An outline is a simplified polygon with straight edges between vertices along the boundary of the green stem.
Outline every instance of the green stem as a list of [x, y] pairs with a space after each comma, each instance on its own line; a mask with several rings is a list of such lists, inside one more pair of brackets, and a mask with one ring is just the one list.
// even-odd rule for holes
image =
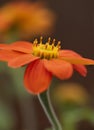
[[49, 95], [49, 91], [45, 91], [47, 92], [44, 92], [38, 95], [39, 100], [45, 112], [45, 113], [47, 116], [51, 124], [52, 124], [53, 130], [62, 130], [62, 128], [55, 114], [50, 101]]

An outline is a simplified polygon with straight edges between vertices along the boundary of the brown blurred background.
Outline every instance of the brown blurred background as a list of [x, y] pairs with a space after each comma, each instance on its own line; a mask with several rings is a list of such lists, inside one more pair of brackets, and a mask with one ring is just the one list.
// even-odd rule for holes
[[[86, 57], [94, 59], [94, 7], [94, 1], [92, 0], [43, 0], [43, 2], [45, 1], [47, 5], [47, 7], [53, 11], [56, 15], [56, 22], [54, 26], [54, 28], [50, 35], [51, 35], [52, 38], [55, 38], [62, 41], [62, 48], [65, 49], [70, 49], [75, 51]], [[11, 74], [7, 74], [5, 68], [2, 68], [2, 72], [0, 72], [0, 108], [1, 106], [0, 112], [2, 116], [2, 120], [0, 119], [1, 123], [0, 124], [0, 130], [43, 130], [47, 127], [50, 127], [50, 124], [43, 111], [38, 101], [37, 97], [31, 95], [26, 92], [23, 87], [24, 85], [21, 88], [19, 93], [19, 88], [15, 88], [14, 82], [12, 82], [11, 77], [12, 79]], [[90, 66], [89, 68], [88, 66], [88, 72], [87, 77], [83, 78], [78, 73], [74, 73], [72, 78], [67, 81], [62, 81], [55, 79], [53, 81], [57, 83], [57, 87], [59, 83], [70, 83], [72, 82], [81, 84], [85, 89], [89, 95], [90, 99], [89, 103], [88, 103], [83, 107], [88, 107], [92, 109], [93, 112], [94, 104], [94, 100], [93, 102], [94, 96], [94, 78], [93, 80], [94, 74], [94, 67]], [[81, 122], [80, 120], [77, 125], [76, 129], [70, 129], [73, 130], [94, 130], [94, 124], [92, 124], [88, 121], [85, 119], [84, 121], [83, 118]], [[56, 107], [53, 102], [54, 107], [59, 119], [60, 119], [60, 112], [61, 112], [58, 107]], [[5, 3], [11, 1], [9, 0], [0, 0], [0, 5], [4, 5]], [[16, 71], [12, 70], [12, 73], [16, 73], [15, 76], [18, 76], [19, 72], [19, 70]], [[51, 90], [51, 94], [52, 96], [53, 92], [54, 87], [52, 87]], [[39, 0], [31, 0], [35, 2]], [[56, 87], [56, 84], [52, 83], [55, 85], [52, 85]], [[34, 38], [32, 38], [28, 40], [32, 40]], [[21, 71], [22, 77], [24, 72], [22, 73]], [[49, 37], [47, 34], [46, 38]], [[10, 116], [10, 112], [11, 114], [13, 116]], [[62, 106], [62, 110], [63, 112], [63, 108]], [[94, 121], [94, 117], [92, 120]], [[69, 129], [64, 129], [67, 130]]]

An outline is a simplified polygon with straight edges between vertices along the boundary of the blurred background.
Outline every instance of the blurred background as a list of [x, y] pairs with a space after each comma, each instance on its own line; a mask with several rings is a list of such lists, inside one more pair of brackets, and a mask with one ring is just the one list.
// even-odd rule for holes
[[[94, 6], [94, 1], [92, 0], [32, 0], [0, 0], [0, 42], [5, 44], [9, 44], [18, 40], [33, 41], [37, 37], [43, 36], [45, 41], [49, 36], [57, 40], [61, 40], [63, 49], [68, 49], [73, 50], [77, 52], [86, 57], [94, 59], [94, 9], [93, 4]], [[45, 130], [45, 128], [50, 128], [50, 124], [36, 96], [30, 95], [25, 89], [23, 83], [24, 68], [14, 69], [8, 68], [6, 63], [0, 63], [0, 130]], [[78, 73], [74, 72], [73, 76], [68, 80], [63, 81], [59, 80], [54, 77], [52, 83], [50, 90], [50, 94], [52, 103], [59, 120], [63, 126], [63, 130], [94, 130], [94, 81], [93, 76], [94, 78], [94, 67], [89, 65], [87, 77], [81, 77]]]

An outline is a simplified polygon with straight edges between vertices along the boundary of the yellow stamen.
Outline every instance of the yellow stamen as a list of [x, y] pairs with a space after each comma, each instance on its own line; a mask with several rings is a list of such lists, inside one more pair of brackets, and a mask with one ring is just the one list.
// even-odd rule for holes
[[48, 39], [48, 43], [50, 44], [51, 40], [50, 36]]
[[43, 43], [42, 39], [43, 41], [43, 37], [40, 37], [40, 40], [38, 44], [38, 40], [36, 39], [34, 40], [33, 45], [33, 50], [32, 54], [35, 56], [37, 56], [41, 58], [50, 59], [59, 57], [58, 56], [58, 52], [60, 48], [60, 42], [61, 44], [60, 40], [55, 47], [55, 41], [56, 41], [54, 38], [51, 44], [51, 38], [49, 37], [47, 42], [44, 44]]
[[43, 37], [41, 35], [40, 40], [40, 44], [42, 44], [42, 41]]
[[57, 40], [53, 39], [52, 44], [55, 44], [55, 41]]
[[52, 51], [54, 49], [55, 45], [54, 46], [55, 42], [55, 39], [53, 39], [52, 44]]
[[38, 40], [36, 38], [33, 43], [34, 47], [35, 46], [38, 44]]
[[61, 45], [61, 41], [58, 41], [57, 47], [58, 47], [59, 50], [61, 48], [60, 43]]
[[58, 41], [57, 47], [58, 46], [60, 46], [61, 42], [62, 41]]

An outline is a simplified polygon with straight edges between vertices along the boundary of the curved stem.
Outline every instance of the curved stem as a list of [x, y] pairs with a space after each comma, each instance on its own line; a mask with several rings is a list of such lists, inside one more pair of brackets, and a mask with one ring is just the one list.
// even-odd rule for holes
[[45, 113], [47, 116], [51, 124], [52, 124], [53, 130], [62, 130], [62, 128], [55, 114], [50, 101], [49, 95], [49, 91], [45, 91], [47, 92], [44, 92], [38, 95], [39, 100], [45, 112]]

